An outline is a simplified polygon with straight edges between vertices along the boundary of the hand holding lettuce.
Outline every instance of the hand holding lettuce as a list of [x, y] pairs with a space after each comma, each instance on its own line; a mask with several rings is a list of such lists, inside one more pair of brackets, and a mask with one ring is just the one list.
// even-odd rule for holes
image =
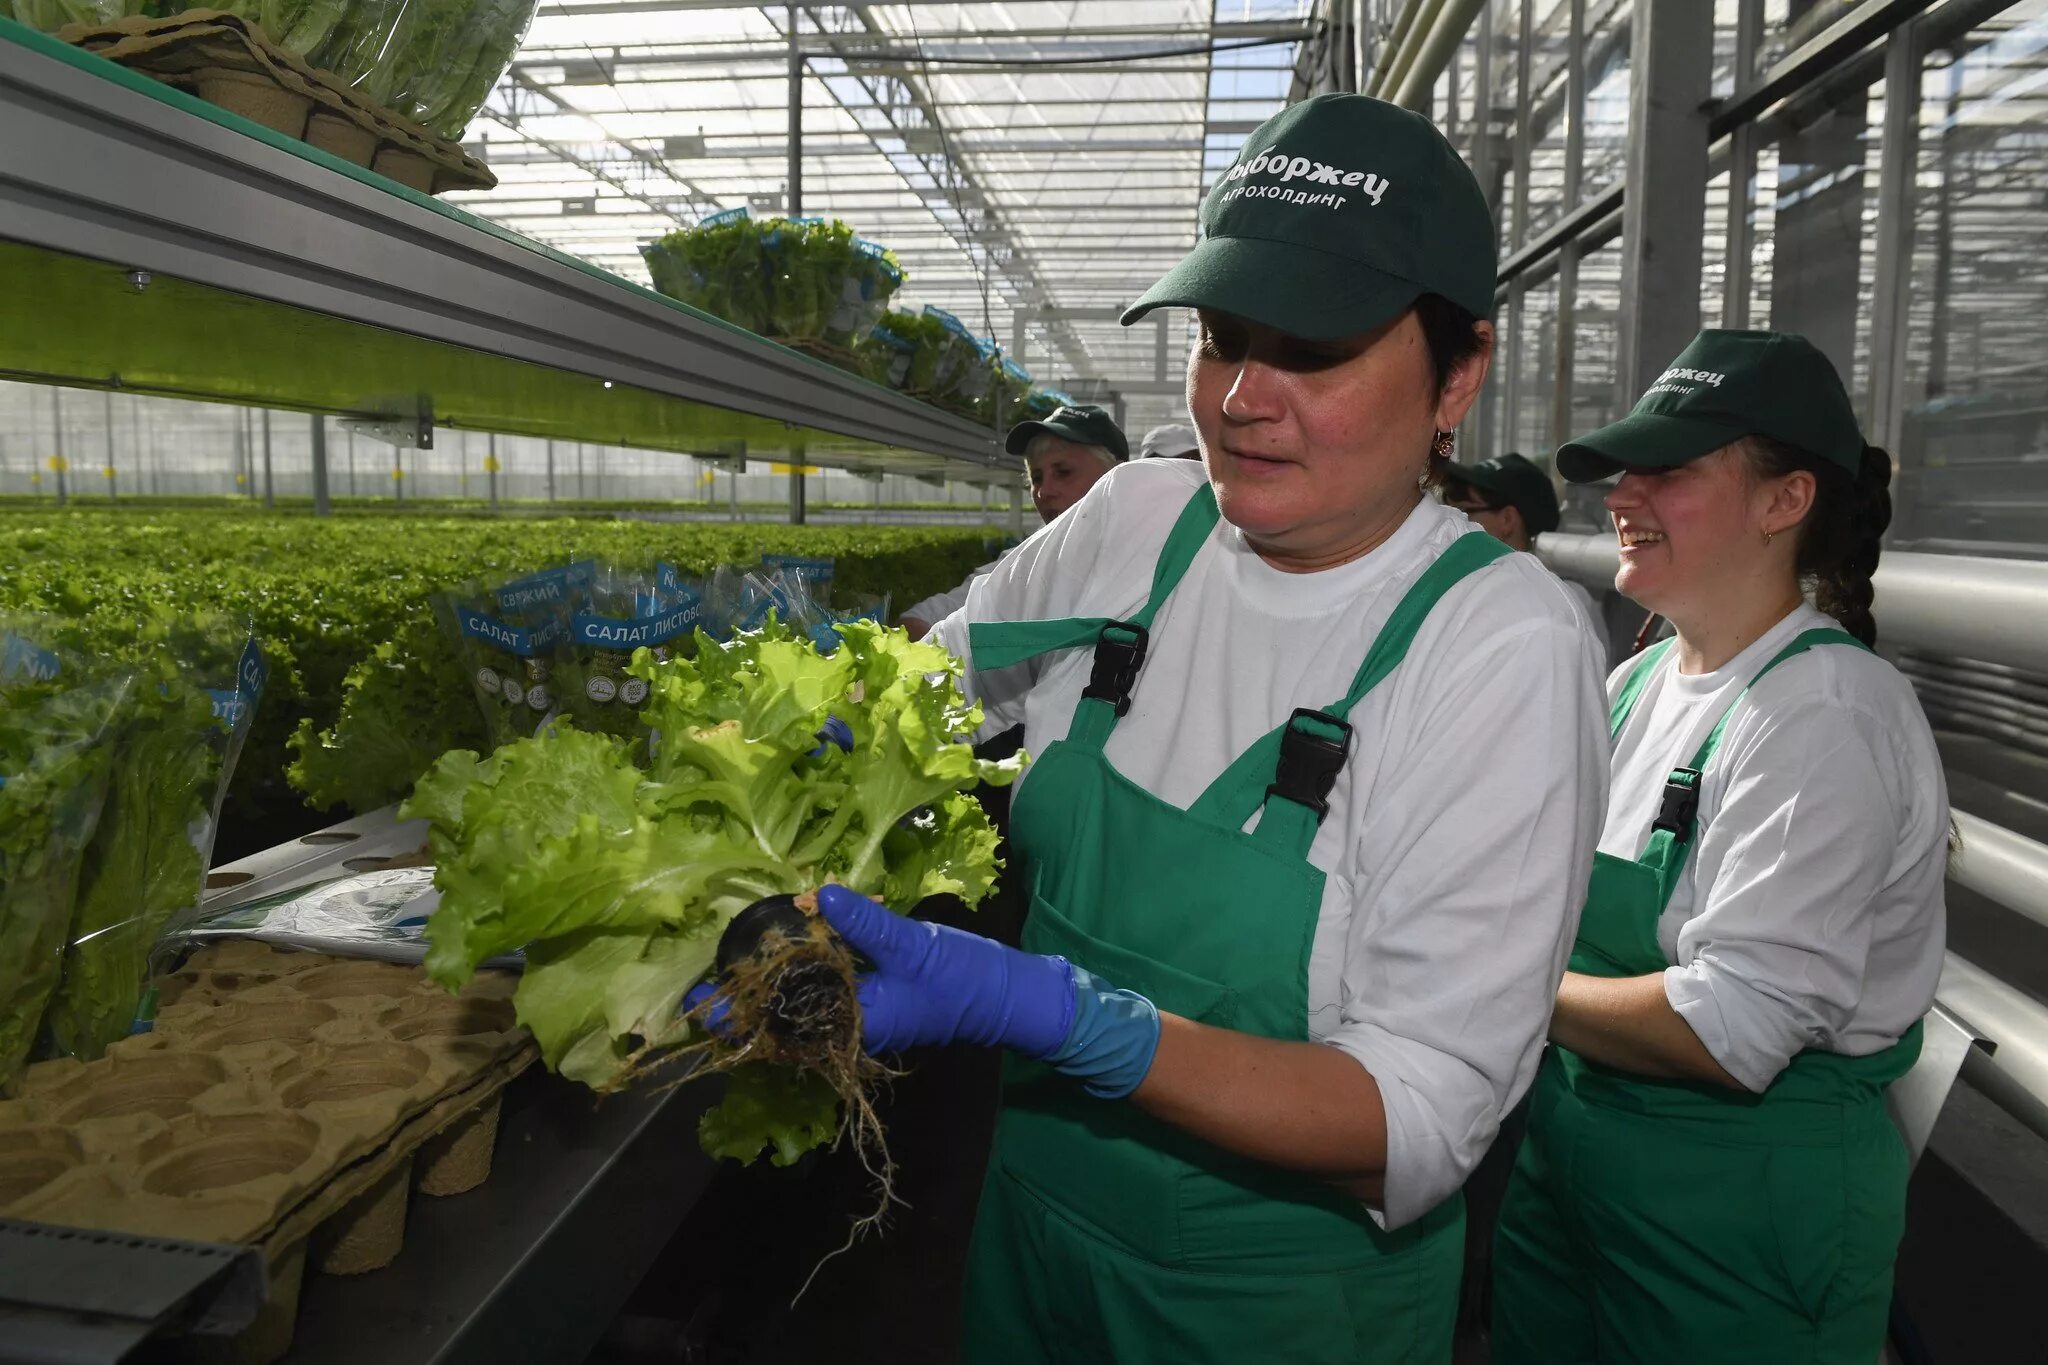
[[[1009, 783], [1021, 765], [982, 763], [958, 737], [973, 733], [981, 717], [957, 692], [958, 664], [943, 651], [866, 621], [841, 626], [845, 646], [829, 657], [775, 621], [724, 648], [700, 635], [694, 655], [662, 661], [638, 652], [630, 670], [651, 689], [643, 714], [651, 738], [643, 770], [627, 740], [557, 727], [486, 757], [449, 753], [424, 778], [402, 814], [429, 819], [443, 901], [428, 925], [430, 972], [456, 987], [489, 955], [525, 944], [528, 968], [514, 1001], [550, 1066], [599, 1090], [618, 1088], [683, 1044], [716, 1068], [722, 1062], [677, 1013], [684, 992], [710, 969], [724, 924], [758, 898], [840, 881], [905, 912], [926, 896], [950, 892], [973, 904], [988, 893], [997, 869], [995, 834], [966, 791], [979, 782]], [[752, 1060], [736, 1071], [728, 1099], [703, 1125], [707, 1149], [750, 1157], [767, 1146], [782, 1162], [830, 1137], [829, 1084]], [[848, 751], [816, 737], [837, 716], [853, 738]]]

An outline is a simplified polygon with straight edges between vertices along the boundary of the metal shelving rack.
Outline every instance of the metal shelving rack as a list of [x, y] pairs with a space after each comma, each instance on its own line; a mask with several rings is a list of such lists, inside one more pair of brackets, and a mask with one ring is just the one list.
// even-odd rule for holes
[[[1003, 464], [990, 430], [753, 335], [21, 26], [0, 23], [0, 242], [103, 264], [145, 289], [162, 279], [349, 326], [365, 348], [395, 336], [457, 349], [483, 365], [512, 363], [492, 379], [510, 397], [539, 370], [575, 381], [578, 411], [588, 415], [595, 386], [682, 412], [661, 434], [620, 443], [680, 449], [743, 445], [745, 455], [908, 472], [968, 474]], [[0, 353], [0, 374], [99, 387], [133, 386], [112, 364], [37, 371], [33, 340], [16, 339]], [[306, 392], [249, 394], [246, 400], [347, 414], [308, 374]], [[595, 416], [589, 433], [533, 426], [533, 434], [619, 439]], [[436, 404], [434, 419], [481, 426], [491, 412], [456, 413]], [[15, 260], [25, 275], [36, 268], [31, 256]]]

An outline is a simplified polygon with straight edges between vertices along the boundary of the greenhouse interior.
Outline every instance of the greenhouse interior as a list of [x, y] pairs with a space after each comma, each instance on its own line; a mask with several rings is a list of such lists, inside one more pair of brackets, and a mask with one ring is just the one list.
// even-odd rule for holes
[[0, 1360], [740, 1365], [809, 1359], [1032, 1362], [2039, 1361], [2048, 1209], [2048, 0], [904, 0], [846, 7], [691, 0], [0, 0]]

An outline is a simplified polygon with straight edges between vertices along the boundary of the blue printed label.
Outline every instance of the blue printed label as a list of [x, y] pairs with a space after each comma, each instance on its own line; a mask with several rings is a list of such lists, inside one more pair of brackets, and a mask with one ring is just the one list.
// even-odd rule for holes
[[556, 569], [507, 583], [496, 590], [493, 596], [500, 611], [513, 614], [528, 612], [543, 607], [567, 603], [570, 585], [566, 570]]
[[697, 226], [700, 230], [714, 228], [737, 222], [746, 221], [749, 217], [749, 210], [745, 205], [711, 214], [699, 220]]
[[763, 557], [763, 563], [786, 572], [793, 571], [800, 574], [812, 584], [830, 584], [835, 576], [835, 560], [828, 558], [813, 558], [770, 555]]
[[240, 729], [252, 716], [267, 683], [267, 663], [256, 640], [252, 636], [246, 642], [237, 666], [235, 687], [231, 689], [205, 689], [211, 701], [214, 719], [231, 731]]
[[698, 621], [699, 604], [692, 602], [666, 612], [633, 620], [578, 614], [574, 619], [574, 637], [580, 644], [624, 651], [641, 647], [658, 645], [692, 629]]
[[10, 679], [24, 677], [32, 681], [48, 681], [56, 678], [61, 673], [61, 664], [57, 655], [39, 647], [19, 635], [9, 632], [0, 643], [0, 678]]
[[531, 658], [551, 648], [560, 638], [560, 622], [550, 622], [534, 630], [522, 630], [477, 610], [467, 609], [460, 614], [460, 627], [464, 635], [483, 641], [518, 657]]

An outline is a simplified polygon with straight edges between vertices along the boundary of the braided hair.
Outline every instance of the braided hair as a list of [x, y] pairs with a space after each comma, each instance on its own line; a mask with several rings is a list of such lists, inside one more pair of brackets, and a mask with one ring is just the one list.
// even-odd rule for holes
[[1865, 644], [1875, 646], [1877, 631], [1872, 612], [1872, 579], [1879, 562], [1882, 538], [1893, 516], [1889, 488], [1892, 472], [1891, 457], [1880, 448], [1865, 443], [1858, 471], [1853, 475], [1839, 465], [1758, 433], [1748, 438], [1748, 459], [1753, 474], [1760, 479], [1780, 477], [1800, 469], [1811, 473], [1817, 482], [1812, 508], [1799, 527], [1795, 569], [1803, 584], [1811, 584], [1816, 607]]

